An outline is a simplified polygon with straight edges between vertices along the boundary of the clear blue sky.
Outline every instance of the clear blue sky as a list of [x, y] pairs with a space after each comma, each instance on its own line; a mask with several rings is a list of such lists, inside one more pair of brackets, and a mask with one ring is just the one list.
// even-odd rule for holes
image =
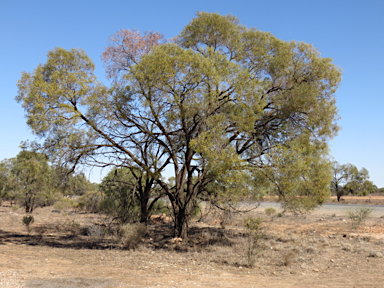
[[[140, 1], [118, 0], [102, 1], [94, 0], [40, 1], [0, 0], [0, 95], [1, 99], [0, 112], [0, 160], [16, 156], [21, 141], [34, 138], [27, 127], [21, 106], [14, 101], [16, 93], [16, 83], [22, 71], [32, 72], [37, 65], [46, 61], [46, 53], [56, 47], [84, 49], [96, 64], [96, 74], [101, 81], [105, 81], [105, 75], [100, 56], [107, 44], [109, 36], [121, 29], [155, 30], [164, 34], [168, 38], [176, 36], [195, 15], [196, 11], [217, 12], [221, 14], [232, 14], [238, 16], [241, 23], [249, 27], [256, 27], [263, 31], [269, 31], [280, 39], [304, 41], [317, 47], [324, 57], [334, 58], [334, 63], [343, 69], [343, 81], [336, 95], [339, 113], [342, 118], [339, 122], [342, 129], [337, 137], [330, 143], [332, 156], [340, 163], [352, 163], [359, 168], [364, 167], [369, 170], [372, 181], [379, 187], [384, 187], [384, 112], [384, 27], [384, 0], [325, 0], [321, 1], [283, 0], [250, 0], [222, 1], [211, 0], [177, 1], [155, 0]], [[92, 180], [96, 181], [101, 173], [93, 173]]]

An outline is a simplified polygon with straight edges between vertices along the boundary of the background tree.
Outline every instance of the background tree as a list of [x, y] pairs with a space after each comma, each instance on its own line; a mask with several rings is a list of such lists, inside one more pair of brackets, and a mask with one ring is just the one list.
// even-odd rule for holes
[[12, 205], [16, 197], [16, 194], [13, 188], [15, 187], [15, 180], [14, 175], [11, 174], [12, 165], [13, 159], [5, 159], [0, 162], [0, 202], [3, 200], [10, 200]]
[[100, 186], [101, 191], [105, 194], [105, 198], [101, 205], [101, 209], [108, 213], [116, 216], [122, 223], [139, 221], [145, 223], [157, 207], [157, 202], [163, 195], [161, 192], [160, 187], [156, 187], [153, 177], [147, 177], [145, 172], [141, 169], [137, 167], [130, 167], [128, 168], [116, 168], [110, 171], [104, 178]]
[[[201, 12], [184, 29], [174, 42], [166, 44], [159, 33], [142, 34], [135, 31], [119, 33], [111, 38], [111, 42], [103, 55], [108, 73], [114, 84], [108, 89], [95, 80], [91, 61], [82, 50], [73, 49], [69, 51], [59, 48], [49, 52], [47, 62], [32, 73], [23, 73], [16, 100], [23, 103], [30, 127], [36, 134], [45, 138], [44, 149], [52, 155], [60, 155], [60, 159], [74, 165], [85, 164], [98, 166], [115, 165], [123, 167], [131, 163], [140, 168], [161, 187], [171, 203], [175, 224], [175, 236], [186, 238], [188, 226], [197, 198], [211, 192], [212, 196], [236, 200], [240, 191], [245, 195], [253, 190], [247, 183], [275, 188], [282, 202], [287, 204], [297, 199], [301, 200], [297, 208], [309, 209], [322, 202], [329, 192], [327, 182], [331, 172], [327, 163], [327, 142], [337, 132], [335, 100], [333, 96], [341, 77], [339, 69], [332, 64], [330, 58], [322, 58], [313, 46], [300, 42], [283, 42], [270, 34], [242, 26], [235, 16]], [[168, 164], [172, 167], [175, 179], [172, 187], [161, 178], [161, 173]], [[294, 185], [289, 184], [292, 174], [288, 165], [298, 164], [295, 173]], [[147, 152], [143, 154], [144, 143], [150, 143]], [[214, 185], [222, 188], [212, 194]], [[324, 176], [311, 172], [308, 167]]]
[[336, 195], [339, 202], [341, 197], [350, 193], [354, 195], [358, 195], [363, 196], [377, 191], [377, 187], [369, 180], [369, 173], [367, 169], [361, 168], [360, 170], [355, 166], [349, 163], [347, 164], [340, 164], [335, 161], [332, 162], [333, 178], [331, 184], [331, 189]]
[[11, 172], [16, 178], [16, 188], [19, 192], [19, 199], [25, 208], [25, 213], [32, 213], [37, 206], [45, 203], [50, 196], [51, 191], [49, 186], [51, 173], [47, 156], [39, 153], [23, 150], [16, 157], [12, 167]]

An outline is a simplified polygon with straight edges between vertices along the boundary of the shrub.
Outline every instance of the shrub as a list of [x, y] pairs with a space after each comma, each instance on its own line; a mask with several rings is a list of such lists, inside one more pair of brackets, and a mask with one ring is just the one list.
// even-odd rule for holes
[[352, 229], [357, 229], [369, 216], [373, 211], [373, 209], [374, 208], [361, 206], [362, 207], [357, 207], [353, 209], [351, 208], [346, 210], [347, 215], [348, 217], [351, 221]]
[[93, 242], [97, 242], [103, 239], [106, 233], [106, 228], [103, 227], [99, 225], [93, 224], [94, 225], [87, 226], [85, 229], [85, 234], [90, 237], [91, 241]]
[[271, 207], [267, 208], [265, 210], [266, 215], [270, 216], [271, 218], [272, 221], [273, 219], [273, 218], [276, 214], [276, 209], [275, 209]]
[[73, 220], [69, 220], [64, 223], [65, 230], [69, 231], [72, 237], [73, 237], [77, 236], [80, 232], [81, 225], [75, 221]]
[[263, 229], [262, 224], [262, 220], [260, 217], [256, 218], [250, 217], [245, 219], [244, 220], [244, 225], [246, 230], [247, 240], [246, 254], [247, 264], [249, 267], [253, 267], [254, 264], [258, 253], [260, 252], [261, 248], [261, 247], [260, 243], [264, 235], [263, 231], [261, 230]]
[[28, 234], [30, 233], [30, 225], [34, 223], [34, 217], [31, 215], [27, 215], [22, 218], [22, 223], [26, 226]]
[[119, 230], [120, 234], [120, 241], [123, 247], [127, 249], [133, 249], [137, 248], [140, 243], [142, 238], [144, 237], [147, 232], [147, 228], [145, 224], [141, 223], [135, 223], [133, 224], [126, 224], [121, 226]]
[[17, 211], [20, 207], [17, 205], [13, 205], [12, 208], [13, 211]]
[[78, 203], [74, 200], [69, 198], [64, 197], [58, 201], [55, 202], [53, 206], [56, 210], [63, 211], [64, 209], [64, 211], [76, 208], [78, 207]]

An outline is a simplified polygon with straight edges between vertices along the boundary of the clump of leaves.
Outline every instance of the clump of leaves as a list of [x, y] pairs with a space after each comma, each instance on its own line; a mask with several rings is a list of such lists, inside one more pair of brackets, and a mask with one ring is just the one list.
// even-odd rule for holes
[[351, 208], [346, 210], [347, 215], [348, 217], [351, 221], [352, 229], [357, 229], [369, 216], [373, 211], [373, 209], [374, 208], [361, 206], [362, 207], [357, 207], [353, 209]]
[[20, 207], [17, 205], [13, 205], [12, 208], [13, 211], [17, 211]]
[[24, 216], [22, 219], [22, 223], [26, 226], [28, 234], [30, 233], [30, 225], [34, 223], [34, 218], [33, 216], [29, 214], [29, 215]]
[[120, 241], [122, 245], [125, 249], [136, 249], [139, 245], [141, 241], [141, 240], [145, 235], [147, 232], [147, 228], [145, 224], [141, 223], [134, 223], [132, 224], [126, 224], [121, 226], [119, 230], [120, 234]]
[[244, 219], [244, 226], [246, 230], [247, 241], [246, 254], [247, 264], [249, 267], [253, 267], [256, 260], [256, 258], [258, 254], [261, 250], [262, 249], [261, 245], [261, 241], [264, 235], [263, 230], [262, 224], [262, 220], [259, 216], [258, 218], [251, 217]]

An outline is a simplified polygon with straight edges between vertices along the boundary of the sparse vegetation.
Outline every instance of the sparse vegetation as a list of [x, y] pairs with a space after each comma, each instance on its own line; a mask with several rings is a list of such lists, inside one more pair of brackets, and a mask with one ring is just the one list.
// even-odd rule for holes
[[[383, 241], [379, 239], [383, 236], [384, 227], [380, 218], [372, 217], [367, 220], [372, 228], [362, 227], [360, 233], [354, 233], [345, 225], [340, 225], [346, 217], [334, 217], [334, 211], [301, 217], [288, 214], [276, 221], [261, 222], [258, 217], [267, 218], [265, 210], [260, 209], [242, 214], [233, 214], [231, 221], [224, 230], [220, 228], [220, 218], [218, 213], [209, 214], [202, 223], [195, 219], [191, 227], [191, 233], [188, 240], [174, 237], [170, 225], [162, 221], [150, 221], [147, 226], [139, 224], [120, 225], [104, 215], [85, 212], [79, 213], [70, 213], [64, 218], [61, 213], [53, 212], [52, 207], [38, 208], [33, 216], [38, 225], [32, 225], [29, 236], [20, 237], [21, 225], [14, 225], [12, 221], [23, 216], [13, 212], [7, 201], [0, 209], [2, 219], [1, 240], [3, 244], [14, 243], [12, 253], [16, 258], [16, 253], [24, 256], [27, 250], [28, 258], [24, 261], [30, 261], [33, 255], [40, 255], [39, 261], [49, 262], [42, 268], [54, 272], [61, 268], [58, 264], [71, 255], [76, 255], [71, 265], [80, 262], [84, 269], [92, 262], [92, 273], [107, 273], [113, 278], [115, 271], [121, 271], [122, 266], [127, 271], [150, 269], [159, 277], [168, 277], [167, 273], [173, 273], [176, 269], [180, 269], [180, 277], [186, 277], [186, 269], [213, 281], [208, 274], [227, 272], [228, 276], [227, 280], [231, 281], [240, 275], [250, 277], [257, 275], [265, 278], [276, 275], [285, 279], [294, 279], [296, 273], [303, 273], [303, 279], [308, 279], [318, 273], [325, 277], [331, 276], [335, 273], [344, 275], [357, 269], [367, 271], [378, 271], [384, 268], [382, 261], [384, 250]], [[7, 245], [0, 245], [0, 253], [9, 252]], [[257, 235], [258, 243], [247, 236]], [[119, 250], [135, 249], [129, 253]]]
[[271, 207], [270, 207], [268, 208], [267, 208], [264, 210], [266, 214], [267, 215], [271, 217], [271, 219], [272, 221], [277, 212], [276, 209], [275, 209]]
[[369, 216], [373, 211], [373, 208], [369, 207], [360, 206], [360, 207], [346, 209], [346, 213], [351, 222], [352, 229], [357, 229]]
[[147, 228], [145, 224], [141, 223], [135, 223], [131, 224], [129, 223], [127, 224], [121, 225], [119, 229], [120, 242], [123, 248], [128, 249], [136, 249], [147, 232]]
[[245, 219], [244, 220], [244, 225], [246, 232], [247, 241], [246, 252], [247, 265], [250, 267], [253, 267], [255, 263], [257, 255], [261, 250], [261, 248], [262, 248], [260, 243], [264, 235], [263, 230], [262, 224], [262, 220], [259, 216], [258, 218], [249, 217]]
[[88, 236], [91, 240], [93, 242], [98, 242], [103, 239], [106, 233], [106, 228], [96, 224], [94, 224], [87, 226], [84, 230], [84, 234]]

